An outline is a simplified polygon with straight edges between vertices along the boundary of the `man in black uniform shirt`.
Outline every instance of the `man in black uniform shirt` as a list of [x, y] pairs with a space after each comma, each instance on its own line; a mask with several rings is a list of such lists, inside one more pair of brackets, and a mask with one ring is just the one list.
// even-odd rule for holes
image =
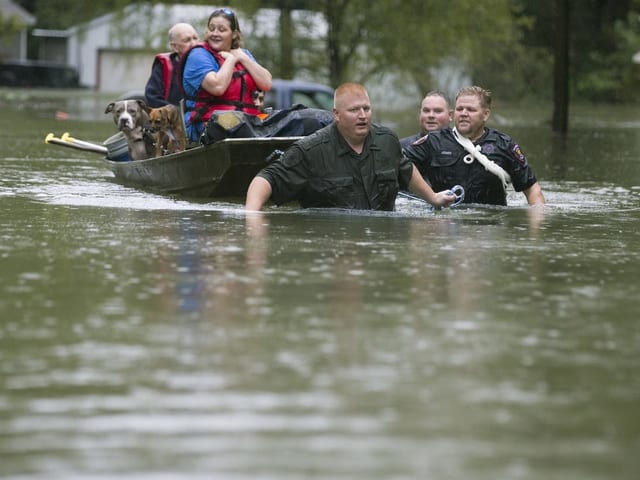
[[465, 191], [464, 203], [474, 203], [506, 205], [506, 188], [511, 183], [515, 190], [523, 192], [529, 205], [544, 204], [544, 196], [533, 171], [520, 147], [507, 135], [485, 126], [491, 111], [491, 93], [478, 86], [462, 88], [457, 94], [454, 112], [454, 128], [445, 128], [439, 131], [430, 132], [428, 136], [404, 148], [405, 154], [418, 168], [423, 177], [428, 180], [435, 190], [451, 188], [455, 185], [461, 185]]

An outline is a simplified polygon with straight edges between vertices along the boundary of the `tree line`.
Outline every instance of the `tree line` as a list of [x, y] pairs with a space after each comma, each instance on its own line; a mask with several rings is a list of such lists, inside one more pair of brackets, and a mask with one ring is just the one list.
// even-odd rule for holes
[[[257, 13], [260, 6], [281, 9], [276, 39], [246, 38], [247, 46], [276, 77], [291, 78], [300, 74], [334, 86], [346, 80], [373, 82], [379, 76], [393, 74], [400, 84], [411, 84], [421, 93], [430, 90], [449, 75], [462, 76], [498, 92], [503, 99], [557, 100], [558, 89], [565, 85], [567, 100], [602, 102], [639, 102], [640, 65], [632, 63], [632, 56], [640, 50], [640, 0], [457, 0], [270, 0], [228, 0], [226, 4], [241, 11], [254, 22], [261, 22]], [[118, 11], [135, 2], [124, 0], [94, 0], [87, 2], [72, 0], [14, 0], [37, 17], [37, 28], [64, 29], [105, 13]], [[311, 27], [317, 15], [321, 13], [327, 24], [326, 35], [319, 41], [312, 41], [296, 33]], [[187, 0], [192, 4], [212, 5], [208, 0]], [[165, 3], [153, 0], [145, 3]]]

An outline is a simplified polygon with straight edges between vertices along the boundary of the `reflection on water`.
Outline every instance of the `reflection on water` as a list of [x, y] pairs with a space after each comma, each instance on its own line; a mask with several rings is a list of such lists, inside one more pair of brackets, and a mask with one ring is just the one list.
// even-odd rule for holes
[[141, 192], [115, 184], [98, 160], [77, 154], [30, 143], [27, 131], [10, 140], [12, 151], [1, 156], [0, 199], [0, 289], [0, 452], [3, 478], [156, 478], [283, 479], [321, 478], [556, 479], [635, 479], [639, 470], [640, 418], [637, 414], [640, 304], [637, 297], [640, 175], [628, 147], [638, 143], [637, 133], [628, 131], [623, 149], [613, 153], [609, 135], [576, 133], [584, 144], [563, 150], [561, 160], [539, 130], [517, 133], [535, 161], [548, 204], [544, 209], [526, 208], [522, 194], [509, 193], [509, 208], [472, 206], [435, 212], [418, 201], [400, 199], [395, 213], [300, 211], [291, 206], [245, 216], [238, 199], [225, 202], [195, 202]]

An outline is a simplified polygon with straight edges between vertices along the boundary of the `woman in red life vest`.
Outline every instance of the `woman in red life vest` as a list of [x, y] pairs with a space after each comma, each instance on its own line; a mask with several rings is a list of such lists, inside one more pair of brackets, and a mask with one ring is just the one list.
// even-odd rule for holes
[[213, 11], [209, 18], [205, 35], [204, 42], [193, 47], [185, 56], [183, 63], [183, 85], [186, 102], [185, 122], [189, 140], [197, 142], [204, 127], [214, 111], [227, 110], [236, 110], [255, 115], [261, 113], [254, 103], [253, 95], [256, 90], [269, 91], [273, 82], [271, 73], [257, 62], [250, 52], [242, 47], [242, 35], [235, 12], [227, 8], [221, 8]]

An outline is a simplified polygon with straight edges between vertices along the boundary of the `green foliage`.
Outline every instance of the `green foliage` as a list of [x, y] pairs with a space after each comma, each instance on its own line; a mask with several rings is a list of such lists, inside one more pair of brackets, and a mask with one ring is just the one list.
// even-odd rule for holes
[[[640, 0], [621, 0], [616, 2], [596, 0], [571, 1], [570, 18], [570, 64], [571, 72], [570, 87], [572, 100], [589, 100], [602, 102], [638, 100], [637, 88], [639, 67], [631, 62], [632, 55], [640, 49], [640, 27], [638, 19], [640, 15]], [[555, 28], [555, 13], [549, 2], [542, 2], [531, 0], [515, 0], [522, 12], [536, 20], [528, 29], [522, 29], [521, 45], [529, 52], [533, 49], [553, 55]], [[544, 61], [540, 66], [545, 79], [548, 75]], [[544, 60], [544, 54], [540, 58]]]
[[29, 9], [37, 18], [38, 24], [38, 28], [53, 29], [65, 29], [83, 22], [90, 20], [95, 17], [116, 10], [134, 2], [123, 0], [93, 0], [90, 2], [79, 2], [76, 0], [32, 0], [28, 1], [16, 1], [25, 8]]
[[[380, 75], [392, 76], [398, 80], [409, 79], [421, 93], [436, 88], [447, 90], [456, 86], [452, 79], [470, 77], [472, 81], [505, 92], [507, 98], [514, 98], [525, 93], [538, 92], [548, 97], [550, 91], [551, 65], [549, 52], [540, 48], [526, 52], [521, 43], [523, 32], [531, 29], [535, 19], [521, 11], [512, 0], [487, 0], [480, 2], [468, 0], [393, 0], [382, 2], [371, 2], [367, 0], [319, 1], [331, 26], [326, 46], [334, 63], [329, 64], [333, 84], [348, 80], [365, 81]], [[546, 89], [539, 87], [545, 81]]]
[[514, 44], [508, 55], [491, 57], [481, 64], [476, 64], [473, 71], [473, 82], [486, 87], [495, 92], [499, 92], [499, 97], [503, 100], [536, 99], [543, 99], [547, 100], [552, 98], [553, 76], [553, 58], [546, 49], [533, 47], [525, 48], [519, 44]]
[[613, 34], [617, 48], [609, 52], [592, 51], [588, 57], [589, 68], [576, 80], [576, 96], [596, 102], [624, 102], [640, 100], [640, 94], [637, 87], [640, 82], [640, 66], [633, 64], [630, 59], [640, 48], [640, 13], [631, 13], [626, 20], [616, 22], [613, 28]]
[[[286, 61], [282, 57], [281, 43], [286, 34], [279, 23], [272, 27], [279, 32], [279, 38], [275, 39], [271, 36], [251, 35], [245, 38], [246, 46], [262, 64], [272, 72], [274, 76], [281, 78], [304, 78], [324, 83], [328, 83], [328, 71], [327, 67], [325, 43], [312, 38], [310, 33], [315, 25], [317, 12], [303, 11], [298, 11], [293, 22], [294, 32], [298, 32], [291, 41], [292, 45], [292, 60], [294, 67], [294, 75], [286, 71], [282, 65]], [[259, 22], [264, 21], [255, 13], [249, 17], [248, 23], [253, 32]], [[282, 12], [281, 16], [286, 13]]]
[[[242, 10], [257, 26], [263, 19], [257, 16], [258, 8], [305, 9], [306, 13], [297, 11], [292, 31], [283, 21], [273, 27], [282, 37], [246, 37], [246, 46], [277, 76], [299, 76], [335, 85], [348, 80], [365, 82], [392, 77], [398, 83], [410, 81], [415, 90], [422, 92], [454, 83], [442, 73], [445, 67], [496, 92], [498, 97], [506, 100], [527, 97], [551, 99], [555, 17], [553, 2], [534, 0], [391, 0], [380, 1], [361, 0], [228, 0], [221, 3]], [[639, 66], [631, 63], [631, 56], [640, 49], [640, 0], [605, 1], [601, 0], [583, 0], [571, 2], [571, 92], [573, 98], [606, 101], [638, 100]], [[36, 16], [39, 28], [62, 29], [85, 22], [105, 13], [121, 12], [125, 6], [138, 2], [127, 0], [94, 0], [87, 2], [72, 0], [14, 0]], [[321, 13], [329, 25], [325, 38], [313, 40], [304, 35], [296, 35], [295, 31], [308, 31], [315, 26], [312, 12]], [[17, 25], [5, 24], [0, 39], [8, 38]], [[209, 0], [188, 0], [188, 3], [211, 5]], [[172, 3], [152, 0], [147, 4]]]
[[9, 44], [13, 40], [14, 36], [24, 28], [23, 24], [19, 18], [13, 16], [7, 17], [3, 17], [0, 12], [0, 41], [4, 44]]
[[[539, 47], [526, 48], [521, 40], [532, 28], [535, 22], [533, 17], [523, 12], [521, 8], [511, 2], [496, 2], [490, 10], [483, 12], [484, 18], [478, 19], [491, 27], [478, 32], [476, 45], [481, 47], [476, 48], [469, 63], [473, 83], [479, 84], [499, 93], [499, 98], [503, 100], [511, 100], [529, 97], [550, 98], [552, 83], [552, 57], [547, 49]], [[500, 12], [496, 20], [493, 12]], [[496, 28], [500, 33], [493, 32]]]

